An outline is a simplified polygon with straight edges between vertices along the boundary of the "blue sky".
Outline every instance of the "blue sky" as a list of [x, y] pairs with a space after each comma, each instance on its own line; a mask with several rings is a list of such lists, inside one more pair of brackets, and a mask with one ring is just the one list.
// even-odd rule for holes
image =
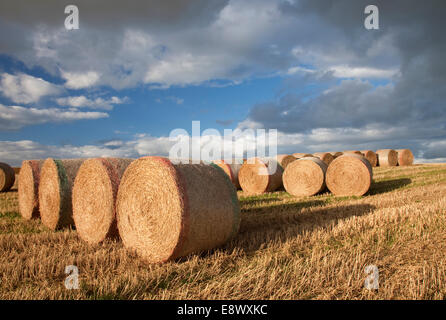
[[[142, 2], [129, 0], [124, 7], [121, 1], [78, 1], [80, 29], [68, 31], [64, 26], [64, 4], [58, 1], [39, 2], [19, 0], [0, 5], [0, 160], [16, 165], [28, 158], [113, 156], [137, 157], [145, 155], [167, 155], [172, 145], [168, 138], [171, 131], [180, 128], [191, 131], [192, 121], [201, 121], [201, 129], [278, 129], [278, 151], [284, 153], [330, 151], [352, 149], [411, 148], [419, 162], [446, 162], [446, 68], [443, 56], [446, 40], [441, 27], [442, 19], [431, 11], [442, 12], [446, 4], [434, 1], [430, 7], [414, 1], [376, 1], [380, 14], [380, 30], [364, 29], [366, 1], [257, 0], [253, 1], [229, 0], [160, 1]], [[222, 143], [218, 137], [210, 137], [212, 143]]]

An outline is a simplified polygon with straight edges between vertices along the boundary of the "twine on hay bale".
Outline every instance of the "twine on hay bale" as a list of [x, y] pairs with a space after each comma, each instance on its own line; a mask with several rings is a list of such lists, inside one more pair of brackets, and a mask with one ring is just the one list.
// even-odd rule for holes
[[331, 153], [327, 152], [323, 152], [319, 153], [314, 153], [313, 156], [320, 159], [321, 160], [328, 165], [335, 159], [333, 155]]
[[414, 158], [413, 154], [410, 149], [400, 149], [396, 150], [398, 154], [398, 165], [401, 166], [408, 166], [413, 164]]
[[74, 225], [72, 214], [72, 203], [71, 199], [73, 183], [79, 168], [86, 159], [79, 159], [61, 160], [49, 158], [44, 161], [41, 170], [39, 192], [39, 207], [42, 223], [52, 230], [58, 229]]
[[116, 218], [116, 198], [121, 178], [125, 170], [134, 159], [106, 158], [95, 158], [86, 160], [81, 165], [75, 178], [72, 193], [73, 218], [77, 233], [81, 239], [91, 244], [97, 244], [103, 241], [107, 238], [118, 238], [118, 232]]
[[308, 153], [293, 153], [293, 156], [297, 159], [303, 158], [306, 157], [313, 157], [313, 155]]
[[0, 163], [0, 192], [4, 192], [9, 191], [14, 184], [15, 180], [15, 175], [14, 171], [11, 166], [5, 163], [1, 162]]
[[378, 166], [382, 167], [386, 167], [397, 166], [398, 162], [398, 154], [395, 150], [391, 149], [382, 149], [376, 151], [378, 162]]
[[285, 170], [288, 165], [297, 159], [295, 156], [286, 154], [279, 154], [281, 155], [277, 155], [276, 159], [278, 163], [279, 163], [283, 170]]
[[354, 154], [346, 154], [335, 159], [328, 167], [326, 175], [326, 181], [327, 187], [334, 195], [341, 196], [362, 196], [368, 191], [372, 183], [373, 175], [372, 167], [369, 162], [365, 157]]
[[238, 177], [242, 164], [240, 163], [239, 162], [243, 162], [243, 160], [236, 162], [238, 161], [228, 161], [232, 163], [229, 163], [224, 160], [217, 160], [213, 162], [213, 163], [220, 167], [228, 176], [231, 181], [234, 185], [236, 189], [241, 189], [241, 187], [239, 181], [239, 177]]
[[377, 155], [374, 151], [370, 150], [363, 150], [361, 152], [365, 158], [369, 161], [372, 167], [376, 167], [377, 165], [378, 160]]
[[327, 164], [318, 158], [314, 157], [307, 157], [295, 161], [286, 167], [283, 176], [283, 183], [286, 191], [295, 196], [312, 196], [321, 192], [326, 189], [325, 181], [325, 177], [328, 166]]
[[189, 164], [182, 164], [174, 165], [168, 159], [159, 157], [143, 157], [130, 164], [122, 178], [117, 197], [117, 220], [119, 232], [125, 247], [141, 256], [145, 260], [152, 263], [164, 262], [221, 246], [237, 234], [240, 223], [240, 210], [235, 188], [223, 171], [217, 165]]
[[39, 211], [39, 195], [38, 193], [40, 181], [40, 173], [44, 160], [26, 160], [22, 162], [22, 166], [18, 178], [18, 191], [19, 209], [20, 213], [23, 218], [28, 220], [32, 218], [37, 218], [40, 216]]
[[330, 153], [334, 158], [334, 159], [338, 157], [343, 155], [343, 152], [330, 152]]
[[[282, 186], [282, 179], [283, 169], [277, 162], [275, 159], [267, 159], [253, 158], [248, 160], [245, 164], [243, 164], [239, 172], [239, 180], [242, 190], [248, 194], [252, 195], [265, 193], [266, 192], [273, 192]], [[272, 170], [275, 164], [276, 170]]]

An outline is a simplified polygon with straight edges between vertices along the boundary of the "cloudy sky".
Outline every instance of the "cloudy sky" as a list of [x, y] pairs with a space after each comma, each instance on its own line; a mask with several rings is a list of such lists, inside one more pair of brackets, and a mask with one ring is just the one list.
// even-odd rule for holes
[[[0, 161], [18, 165], [24, 159], [54, 157], [68, 158], [102, 156], [137, 157], [145, 155], [167, 155], [173, 143], [169, 138], [171, 131], [179, 128], [191, 132], [192, 121], [200, 121], [201, 130], [213, 128], [222, 133], [224, 129], [278, 129], [278, 149], [280, 153], [331, 151], [351, 149], [412, 148], [418, 162], [446, 162], [446, 64], [445, 1], [387, 0], [383, 1], [343, 0], [269, 0], [111, 1], [33, 1], [0, 1]], [[69, 3], [79, 7], [79, 30], [66, 30], [64, 9]], [[372, 3], [379, 8], [379, 30], [366, 30], [364, 8]], [[207, 137], [203, 143], [220, 143], [219, 137], [215, 134]]]

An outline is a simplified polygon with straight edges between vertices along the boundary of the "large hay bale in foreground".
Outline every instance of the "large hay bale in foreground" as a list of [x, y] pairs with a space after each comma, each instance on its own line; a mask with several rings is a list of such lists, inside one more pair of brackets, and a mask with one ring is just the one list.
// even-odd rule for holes
[[117, 219], [119, 232], [125, 247], [137, 253], [148, 262], [158, 263], [189, 255], [221, 246], [237, 234], [240, 223], [240, 210], [235, 188], [224, 172], [217, 165], [187, 164], [173, 165], [168, 159], [157, 157], [145, 157], [134, 161], [127, 169], [122, 178], [117, 197]]
[[282, 186], [282, 178], [283, 170], [279, 163], [274, 159], [264, 159], [254, 158], [249, 160], [243, 164], [239, 172], [239, 180], [242, 190], [248, 194], [252, 195], [265, 193], [266, 192], [273, 192]]
[[38, 193], [40, 181], [40, 173], [44, 160], [26, 160], [22, 162], [22, 165], [18, 180], [18, 191], [19, 209], [20, 213], [23, 218], [28, 220], [32, 218], [37, 218], [40, 216], [39, 211], [39, 195]]
[[376, 151], [378, 161], [378, 165], [381, 167], [386, 167], [397, 166], [398, 162], [398, 154], [395, 150], [391, 149], [382, 149]]
[[283, 183], [286, 191], [295, 196], [312, 196], [325, 190], [325, 177], [328, 166], [327, 164], [318, 158], [314, 157], [305, 158], [299, 159], [288, 165], [283, 174]]
[[39, 192], [39, 207], [42, 223], [50, 229], [54, 230], [74, 225], [72, 214], [72, 189], [73, 183], [79, 168], [85, 160], [81, 159], [60, 160], [49, 158], [44, 161], [41, 170]]
[[313, 156], [320, 159], [321, 160], [328, 165], [335, 159], [333, 155], [331, 153], [327, 152], [323, 152], [319, 153], [314, 153]]
[[283, 170], [285, 170], [288, 165], [296, 160], [297, 158], [292, 155], [284, 154], [279, 154], [281, 155], [277, 155], [276, 159], [278, 163], [279, 163]]
[[133, 159], [101, 158], [85, 160], [80, 167], [74, 181], [72, 192], [73, 218], [79, 237], [90, 244], [96, 244], [101, 242], [108, 238], [118, 238], [118, 232], [116, 218], [116, 198], [121, 178], [124, 172]]
[[237, 163], [236, 161], [232, 161], [232, 163], [227, 163], [227, 161], [223, 160], [217, 160], [213, 162], [215, 164], [221, 168], [228, 176], [231, 181], [234, 185], [236, 189], [241, 189], [239, 181], [239, 177], [238, 177], [240, 169], [241, 169], [242, 163]]
[[370, 150], [363, 150], [361, 152], [365, 158], [369, 161], [372, 167], [376, 167], [378, 162], [377, 155], [374, 151]]
[[15, 180], [15, 175], [14, 171], [11, 166], [5, 163], [0, 162], [0, 192], [4, 192], [9, 191], [14, 184]]
[[413, 154], [410, 149], [399, 149], [397, 150], [396, 150], [398, 154], [398, 165], [401, 166], [405, 166], [412, 165], [414, 160], [414, 158]]
[[313, 155], [308, 153], [293, 153], [293, 156], [298, 159], [306, 157], [313, 157]]
[[372, 167], [369, 162], [365, 157], [354, 154], [345, 154], [337, 158], [328, 167], [326, 177], [326, 183], [328, 188], [334, 195], [341, 196], [362, 196], [369, 190], [372, 183], [373, 175]]

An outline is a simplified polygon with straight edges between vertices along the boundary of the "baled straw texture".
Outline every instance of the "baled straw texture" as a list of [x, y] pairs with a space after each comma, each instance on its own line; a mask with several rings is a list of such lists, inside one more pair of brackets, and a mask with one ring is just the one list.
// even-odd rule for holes
[[42, 223], [52, 230], [58, 229], [74, 225], [72, 214], [72, 188], [76, 174], [81, 165], [86, 160], [80, 159], [60, 160], [49, 158], [43, 164], [41, 170], [39, 192], [39, 206]]
[[306, 157], [313, 157], [313, 155], [308, 153], [293, 153], [293, 156], [297, 159], [303, 158]]
[[[243, 164], [239, 172], [239, 180], [242, 190], [248, 194], [252, 195], [265, 193], [266, 192], [273, 192], [282, 186], [282, 179], [283, 169], [277, 162], [275, 159], [264, 159], [254, 158], [249, 160], [244, 164]], [[275, 161], [276, 170], [273, 170], [273, 162]]]
[[398, 165], [401, 166], [405, 166], [412, 165], [414, 160], [414, 157], [412, 152], [408, 149], [399, 149], [397, 150], [396, 150], [398, 154]]
[[346, 154], [335, 159], [330, 165], [327, 170], [326, 177], [326, 183], [328, 188], [334, 195], [341, 196], [362, 196], [369, 190], [372, 183], [373, 175], [372, 167], [369, 162], [365, 157], [354, 154]]
[[363, 153], [361, 151], [357, 150], [346, 150], [348, 151], [343, 151], [343, 154], [356, 154], [362, 156], [363, 156]]
[[397, 166], [398, 162], [398, 154], [395, 150], [391, 149], [382, 149], [376, 151], [378, 161], [378, 165], [381, 167], [386, 167]]
[[278, 163], [279, 163], [283, 170], [285, 170], [288, 165], [297, 159], [297, 158], [292, 155], [282, 154], [279, 155], [278, 154], [276, 158]]
[[79, 237], [90, 244], [97, 244], [103, 241], [107, 238], [118, 238], [118, 232], [116, 218], [116, 199], [120, 181], [125, 170], [133, 160], [131, 159], [105, 158], [96, 158], [84, 161], [80, 167], [75, 179], [72, 192], [73, 218]]
[[327, 152], [323, 152], [319, 153], [314, 153], [313, 156], [320, 159], [321, 160], [328, 165], [335, 159], [333, 155], [331, 153]]
[[13, 167], [13, 169], [16, 175], [20, 173], [20, 169], [22, 168], [19, 167]]
[[307, 157], [295, 161], [286, 167], [283, 176], [283, 183], [286, 191], [295, 196], [312, 196], [323, 191], [326, 187], [325, 182], [325, 177], [328, 166], [327, 164], [318, 158], [314, 157]]
[[19, 209], [20, 213], [23, 218], [28, 220], [32, 218], [37, 218], [40, 216], [39, 209], [39, 195], [38, 193], [40, 181], [40, 173], [44, 160], [23, 160], [18, 180], [18, 191]]
[[235, 188], [224, 172], [217, 165], [189, 164], [183, 164], [173, 165], [167, 158], [153, 157], [143, 157], [133, 162], [127, 169], [122, 178], [117, 197], [117, 219], [119, 232], [125, 247], [132, 251], [136, 251], [145, 261], [156, 263], [163, 262], [218, 247], [222, 245], [237, 234], [240, 223], [240, 209]]
[[369, 161], [372, 167], [376, 167], [378, 162], [377, 154], [374, 151], [370, 150], [363, 150], [361, 152], [365, 158]]
[[336, 158], [343, 155], [343, 152], [330, 152], [331, 155], [335, 158]]
[[14, 171], [11, 166], [5, 163], [0, 162], [0, 192], [4, 192], [9, 191], [14, 184], [15, 180], [15, 175]]
[[239, 177], [238, 177], [242, 164], [232, 160], [231, 164], [224, 160], [217, 160], [213, 162], [213, 163], [220, 167], [228, 176], [231, 181], [234, 185], [236, 189], [241, 189], [239, 181]]

